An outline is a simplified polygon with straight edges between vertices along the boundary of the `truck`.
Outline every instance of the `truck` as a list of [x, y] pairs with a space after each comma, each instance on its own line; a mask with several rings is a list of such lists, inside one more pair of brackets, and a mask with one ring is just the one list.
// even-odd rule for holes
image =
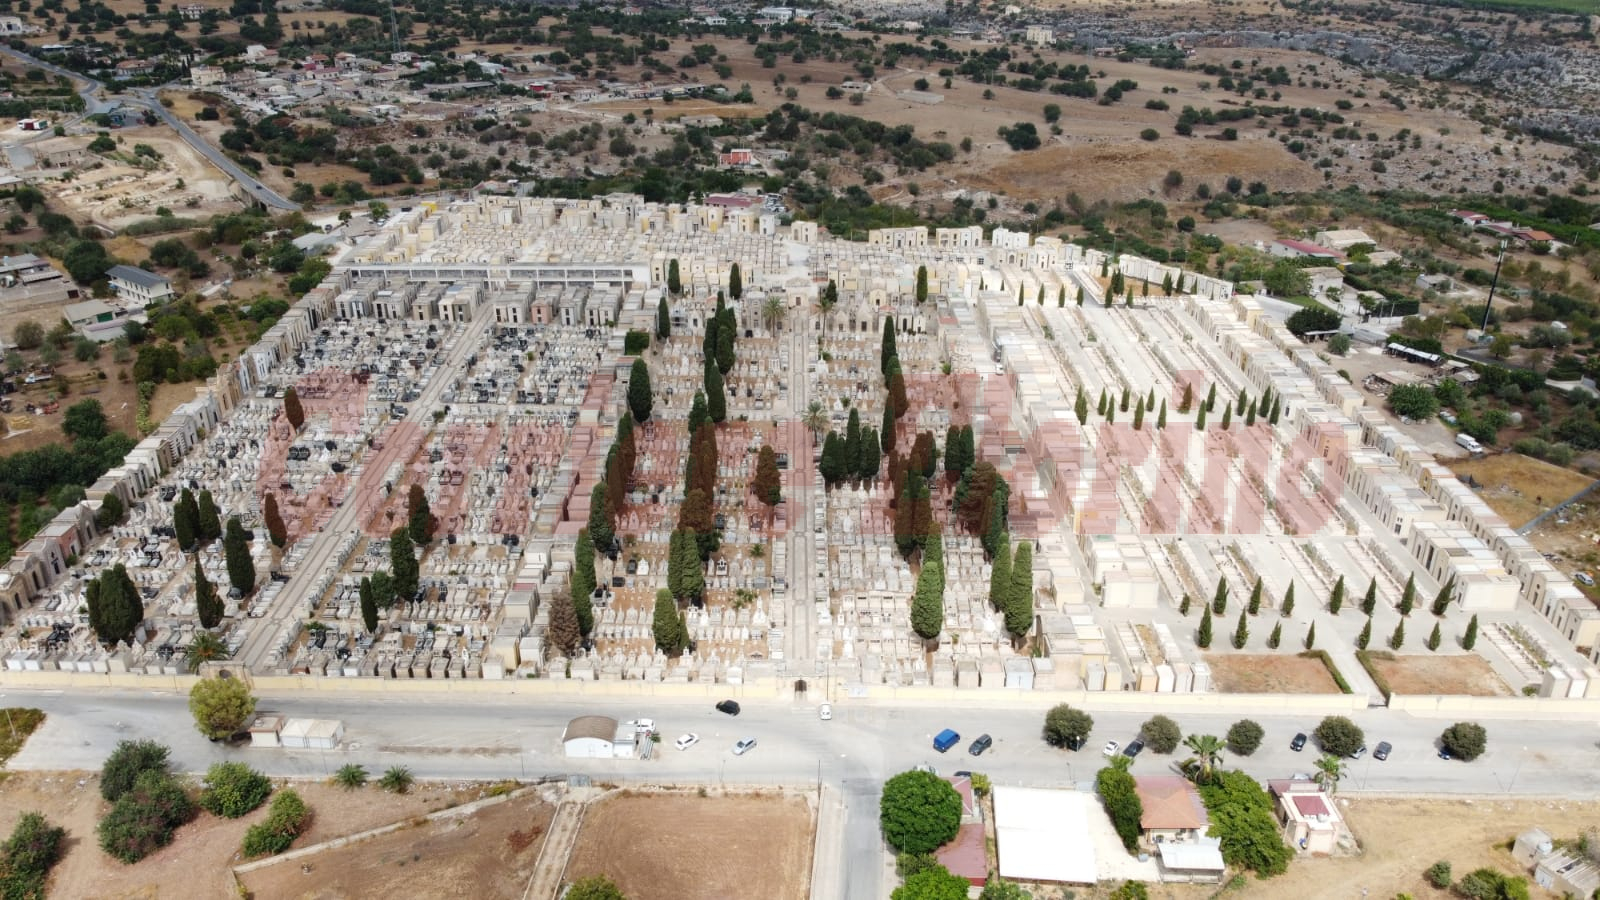
[[1483, 452], [1483, 447], [1473, 436], [1464, 433], [1456, 435], [1456, 444], [1472, 454], [1478, 454]]
[[942, 754], [959, 742], [960, 738], [959, 734], [952, 729], [946, 728], [933, 738], [933, 748]]

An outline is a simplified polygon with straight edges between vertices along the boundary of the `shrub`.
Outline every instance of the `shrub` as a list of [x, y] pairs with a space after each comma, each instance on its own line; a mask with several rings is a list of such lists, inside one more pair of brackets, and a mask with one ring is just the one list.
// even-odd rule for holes
[[61, 855], [61, 846], [66, 830], [51, 825], [38, 812], [29, 812], [20, 817], [10, 836], [0, 848], [0, 896], [8, 900], [44, 900], [47, 873]]
[[271, 792], [271, 783], [268, 778], [242, 763], [234, 762], [213, 764], [208, 771], [199, 800], [200, 806], [212, 814], [228, 818], [238, 818], [258, 808], [267, 798]]
[[1487, 733], [1483, 726], [1472, 722], [1459, 722], [1445, 729], [1441, 736], [1441, 743], [1452, 755], [1465, 761], [1473, 761], [1486, 750]]
[[1256, 722], [1247, 719], [1238, 721], [1232, 725], [1226, 735], [1227, 745], [1229, 752], [1238, 756], [1250, 756], [1259, 748], [1264, 736], [1264, 729]]
[[1327, 716], [1316, 728], [1314, 734], [1319, 746], [1324, 752], [1338, 756], [1348, 756], [1364, 745], [1364, 731], [1348, 718], [1341, 716]]
[[296, 791], [286, 788], [274, 797], [266, 820], [253, 826], [246, 832], [241, 847], [241, 852], [248, 857], [279, 854], [288, 849], [303, 830], [309, 818], [309, 811]]
[[148, 770], [138, 776], [132, 788], [124, 792], [97, 828], [100, 846], [107, 854], [125, 863], [134, 863], [171, 842], [175, 829], [192, 818], [194, 807], [185, 789], [164, 771]]
[[649, 332], [637, 330], [628, 330], [625, 336], [625, 355], [636, 356], [648, 348], [650, 341]]
[[1175, 721], [1163, 715], [1155, 715], [1141, 726], [1140, 733], [1149, 748], [1155, 753], [1164, 754], [1172, 753], [1178, 746], [1182, 738], [1181, 729]]
[[408, 793], [416, 778], [406, 766], [395, 766], [388, 769], [380, 779], [379, 784], [384, 790], [399, 794]]
[[124, 741], [119, 743], [102, 767], [100, 790], [104, 799], [115, 802], [132, 789], [140, 776], [146, 772], [155, 772], [164, 775], [169, 771], [168, 748], [153, 741]]
[[1434, 887], [1440, 889], [1448, 889], [1452, 882], [1452, 865], [1447, 861], [1442, 860], [1435, 863], [1426, 870], [1425, 875], [1426, 880]]
[[365, 767], [358, 764], [347, 764], [340, 767], [335, 773], [332, 779], [333, 783], [347, 790], [354, 790], [363, 786], [367, 783], [369, 777]]

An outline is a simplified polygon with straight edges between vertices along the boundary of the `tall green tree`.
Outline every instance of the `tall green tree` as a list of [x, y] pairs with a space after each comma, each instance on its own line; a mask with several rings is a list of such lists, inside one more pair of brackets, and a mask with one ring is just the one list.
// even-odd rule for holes
[[1478, 632], [1478, 618], [1475, 613], [1469, 621], [1468, 625], [1461, 641], [1461, 645], [1464, 650], [1470, 651], [1474, 648]]
[[174, 529], [179, 548], [186, 552], [195, 549], [199, 536], [199, 513], [195, 498], [190, 489], [183, 488], [173, 508]]
[[942, 630], [944, 608], [942, 587], [944, 578], [942, 561], [925, 561], [918, 575], [911, 608], [911, 623], [915, 632], [924, 639], [930, 641], [938, 636]]
[[414, 482], [408, 489], [407, 507], [408, 511], [407, 528], [412, 541], [416, 544], [425, 546], [433, 539], [436, 525], [423, 486]]
[[210, 629], [217, 627], [224, 615], [225, 606], [217, 590], [205, 575], [201, 565], [200, 555], [195, 556], [194, 576], [196, 607], [197, 616], [203, 628]]
[[897, 358], [897, 350], [896, 333], [894, 327], [894, 320], [892, 314], [884, 317], [883, 323], [880, 353], [880, 373], [885, 376], [889, 374], [890, 360]]
[[86, 585], [86, 604], [91, 628], [102, 643], [112, 645], [119, 643], [131, 643], [136, 630], [145, 617], [141, 596], [123, 564], [119, 564], [105, 571]]
[[1375, 610], [1377, 595], [1377, 589], [1376, 580], [1374, 576], [1369, 583], [1369, 587], [1365, 594], [1361, 605], [1361, 609], [1364, 615], [1372, 616]]
[[596, 483], [591, 492], [591, 503], [588, 522], [588, 531], [597, 551], [610, 554], [615, 537], [615, 515], [605, 483]]
[[1167, 402], [1164, 397], [1160, 403], [1159, 411], [1156, 423], [1157, 430], [1165, 430], [1167, 423]]
[[880, 437], [878, 431], [872, 428], [863, 428], [860, 454], [858, 461], [857, 477], [866, 481], [872, 481], [878, 477], [882, 462], [880, 447]]
[[658, 649], [670, 656], [678, 656], [687, 644], [687, 635], [682, 616], [670, 591], [663, 589], [657, 592], [652, 628], [652, 632]]
[[1196, 636], [1196, 645], [1201, 649], [1208, 649], [1213, 639], [1213, 623], [1211, 607], [1207, 606], [1203, 610], [1202, 618]]
[[739, 264], [735, 261], [730, 268], [728, 287], [728, 296], [735, 300], [741, 299], [743, 291], [743, 282], [741, 270]]
[[287, 531], [276, 501], [275, 496], [271, 491], [265, 494], [263, 505], [263, 519], [272, 543], [280, 549], [284, 548], [287, 542]]
[[636, 358], [632, 364], [627, 395], [628, 405], [636, 422], [643, 423], [649, 421], [653, 408], [653, 393], [648, 366], [642, 358]]
[[1292, 615], [1295, 603], [1295, 583], [1291, 580], [1280, 606], [1280, 614], [1285, 617]]
[[595, 569], [595, 548], [588, 529], [584, 528], [579, 531], [574, 550], [574, 566], [570, 579], [569, 591], [575, 603], [581, 598], [588, 600], [597, 588], [597, 581]]
[[1011, 584], [1007, 591], [1005, 616], [1007, 631], [1015, 638], [1021, 638], [1030, 631], [1033, 621], [1033, 594], [1032, 541], [1022, 540], [1014, 552], [1011, 570]]
[[364, 627], [369, 634], [376, 633], [378, 625], [378, 608], [370, 577], [363, 577], [358, 587], [359, 604]]
[[928, 273], [925, 265], [919, 265], [916, 275], [915, 292], [915, 297], [916, 303], [920, 304], [926, 301], [928, 294], [929, 287], [928, 282]]
[[671, 318], [670, 309], [666, 297], [662, 296], [658, 301], [656, 321], [656, 336], [658, 340], [665, 340], [671, 336]]
[[[770, 445], [763, 445], [759, 452], [755, 475], [750, 487], [762, 503], [772, 507], [781, 501], [781, 477], [777, 464], [776, 453]], [[871, 449], [877, 451], [875, 445]]]
[[1442, 585], [1433, 602], [1431, 608], [1432, 614], [1438, 617], [1444, 616], [1448, 610], [1448, 606], [1453, 597], [1455, 580], [1453, 574], [1450, 579]]
[[1261, 577], [1258, 575], [1254, 582], [1247, 606], [1249, 614], [1253, 616], [1259, 614], [1260, 607], [1262, 600], [1264, 586]]
[[1345, 591], [1345, 583], [1344, 576], [1340, 575], [1330, 595], [1328, 607], [1330, 613], [1334, 615], [1338, 615], [1342, 607]]
[[717, 365], [709, 364], [705, 366], [704, 381], [707, 414], [711, 422], [719, 424], [727, 418], [727, 392], [722, 374]]
[[557, 591], [549, 600], [550, 607], [549, 624], [547, 634], [550, 649], [565, 658], [572, 658], [578, 647], [582, 634], [572, 597]]
[[291, 386], [286, 389], [283, 398], [283, 406], [285, 417], [293, 430], [298, 432], [303, 425], [305, 417], [304, 411], [295, 388]]
[[1408, 575], [1408, 579], [1404, 587], [1398, 608], [1401, 616], [1406, 617], [1412, 612], [1415, 602], [1415, 591], [1416, 593], [1414, 574]]
[[1080, 426], [1086, 425], [1088, 414], [1087, 401], [1081, 385], [1080, 385], [1077, 390], [1074, 406], [1074, 412], [1079, 422]]
[[226, 563], [231, 586], [243, 596], [247, 596], [255, 587], [256, 573], [249, 546], [249, 539], [237, 516], [229, 517], [223, 543]]
[[1215, 591], [1211, 607], [1216, 614], [1220, 615], [1225, 613], [1228, 597], [1228, 585], [1225, 577], [1219, 576], [1217, 587]]
[[896, 437], [895, 429], [896, 419], [892, 404], [886, 404], [881, 425], [879, 431], [880, 447], [882, 454], [890, 454], [895, 450]]
[[1247, 611], [1241, 611], [1232, 640], [1233, 647], [1236, 649], [1243, 649], [1247, 642], [1249, 633], [1248, 628], [1248, 615]]
[[682, 290], [680, 265], [678, 258], [673, 258], [669, 263], [667, 273], [667, 290], [673, 296], [678, 296]]
[[398, 601], [407, 602], [413, 599], [419, 589], [420, 579], [419, 564], [409, 532], [405, 526], [395, 528], [390, 537], [390, 550], [391, 572], [394, 582], [394, 592]]
[[732, 309], [726, 311], [719, 318], [718, 332], [715, 358], [717, 368], [724, 374], [730, 371], [735, 361], [736, 326]]
[[989, 595], [989, 602], [995, 610], [1004, 613], [1008, 608], [1007, 599], [1011, 584], [1011, 571], [1012, 565], [1010, 540], [1009, 535], [1004, 535], [998, 545], [992, 561]]
[[206, 543], [222, 538], [224, 534], [218, 508], [210, 490], [204, 488], [198, 496], [197, 511], [198, 534], [201, 542]]

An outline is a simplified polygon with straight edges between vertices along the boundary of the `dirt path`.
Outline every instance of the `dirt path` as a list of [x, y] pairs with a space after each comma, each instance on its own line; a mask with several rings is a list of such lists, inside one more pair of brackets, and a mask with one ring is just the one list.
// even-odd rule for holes
[[524, 894], [524, 900], [549, 900], [556, 897], [562, 885], [562, 878], [581, 829], [587, 804], [586, 800], [568, 800], [561, 803], [550, 825], [537, 865]]

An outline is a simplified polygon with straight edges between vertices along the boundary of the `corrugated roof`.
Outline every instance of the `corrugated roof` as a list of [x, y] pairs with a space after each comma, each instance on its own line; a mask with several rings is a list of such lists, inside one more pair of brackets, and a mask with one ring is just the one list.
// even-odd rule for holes
[[170, 285], [170, 280], [164, 277], [133, 266], [123, 265], [116, 265], [107, 270], [106, 274], [109, 279], [115, 279], [146, 287], [157, 287]]
[[563, 742], [576, 739], [589, 738], [600, 740], [610, 743], [616, 738], [618, 723], [616, 719], [603, 716], [580, 716], [570, 721], [562, 738]]

